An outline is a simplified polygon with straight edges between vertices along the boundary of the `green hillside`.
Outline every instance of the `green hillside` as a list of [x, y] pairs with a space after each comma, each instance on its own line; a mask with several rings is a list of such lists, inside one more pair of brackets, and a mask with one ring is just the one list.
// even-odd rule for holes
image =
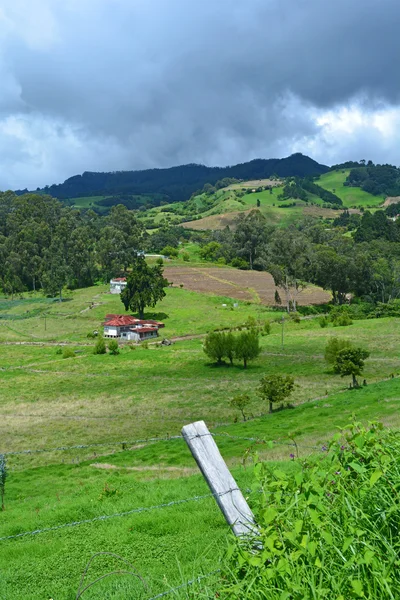
[[334, 193], [342, 200], [344, 207], [349, 208], [372, 208], [380, 206], [384, 200], [384, 196], [376, 196], [368, 193], [357, 187], [349, 187], [343, 185], [346, 179], [349, 174], [350, 170], [341, 170], [331, 171], [321, 176], [318, 180], [318, 184], [325, 189]]

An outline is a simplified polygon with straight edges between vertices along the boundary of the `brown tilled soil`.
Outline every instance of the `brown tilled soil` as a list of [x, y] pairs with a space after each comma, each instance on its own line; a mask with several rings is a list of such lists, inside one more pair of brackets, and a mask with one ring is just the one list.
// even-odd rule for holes
[[392, 204], [396, 204], [400, 202], [400, 196], [396, 196], [398, 197], [387, 197], [384, 202], [382, 206], [386, 207]]
[[237, 183], [229, 185], [225, 189], [229, 190], [242, 189], [247, 189], [252, 188], [256, 189], [259, 187], [269, 186], [271, 187], [283, 185], [283, 181], [280, 180], [262, 179], [260, 180], [254, 180]]
[[[175, 287], [182, 285], [186, 289], [202, 293], [209, 293], [217, 295], [230, 297], [244, 301], [260, 302], [266, 305], [275, 305], [275, 295], [276, 287], [272, 277], [269, 273], [253, 271], [243, 271], [234, 269], [209, 267], [199, 268], [166, 266], [164, 270], [165, 277], [173, 283]], [[332, 295], [321, 289], [311, 285], [298, 295], [297, 300], [300, 305], [319, 304], [330, 301]], [[285, 298], [283, 290], [277, 289], [284, 304]]]

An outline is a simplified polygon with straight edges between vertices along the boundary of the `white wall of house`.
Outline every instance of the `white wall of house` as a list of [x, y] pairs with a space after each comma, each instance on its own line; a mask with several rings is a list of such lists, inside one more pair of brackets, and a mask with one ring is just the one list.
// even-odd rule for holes
[[115, 282], [112, 280], [110, 282], [110, 293], [115, 294], [120, 294], [125, 288], [127, 284], [127, 282], [123, 282], [119, 281]]

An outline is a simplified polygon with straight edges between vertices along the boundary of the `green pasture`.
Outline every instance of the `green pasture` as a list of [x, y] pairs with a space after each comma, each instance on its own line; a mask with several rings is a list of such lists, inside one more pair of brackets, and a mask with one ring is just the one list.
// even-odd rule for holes
[[74, 204], [77, 208], [89, 208], [93, 206], [97, 205], [97, 202], [107, 197], [108, 196], [101, 195], [99, 196], [93, 196], [83, 197], [73, 198]]
[[381, 205], [384, 200], [384, 196], [375, 196], [364, 191], [360, 188], [354, 187], [348, 187], [343, 185], [350, 171], [348, 170], [338, 170], [334, 171], [331, 171], [321, 176], [317, 182], [322, 187], [336, 194], [343, 202], [344, 207], [349, 208], [358, 208], [362, 207], [366, 208], [377, 207]]
[[[169, 287], [166, 298], [146, 314], [165, 321], [164, 337], [183, 337], [171, 346], [123, 347], [119, 356], [93, 354], [94, 341], [86, 334], [101, 327], [105, 313], [124, 312], [119, 297], [108, 294], [106, 285], [70, 292], [62, 303], [31, 294], [13, 301], [0, 298], [0, 452], [93, 444], [102, 446], [9, 456], [4, 513], [0, 511], [0, 537], [204, 495], [209, 491], [182, 439], [146, 443], [146, 438], [177, 436], [184, 424], [203, 419], [216, 435], [216, 441], [243, 491], [252, 481], [252, 453], [256, 453], [266, 460], [279, 462], [280, 469], [297, 469], [290, 455], [318, 453], [332, 434], [355, 417], [365, 422], [376, 418], [393, 427], [399, 427], [400, 375], [400, 320], [395, 318], [356, 321], [350, 326], [321, 328], [317, 319], [285, 320], [282, 340], [281, 314], [259, 304], [241, 303], [233, 310], [233, 300]], [[125, 574], [104, 579], [84, 593], [83, 598], [113, 600], [130, 598], [144, 600], [202, 574], [218, 569], [226, 548], [228, 529], [212, 497], [190, 502], [0, 542], [0, 600], [74, 600], [82, 573], [90, 557], [99, 552], [113, 552], [128, 560], [146, 583]], [[271, 320], [271, 333], [260, 338], [262, 353], [246, 370], [240, 363], [218, 367], [210, 364], [202, 349], [202, 336], [216, 327], [241, 327], [250, 315], [261, 323]], [[371, 354], [362, 377], [368, 385], [358, 390], [348, 390], [349, 379], [333, 374], [322, 358], [327, 341], [334, 334], [367, 347]], [[297, 386], [291, 400], [294, 407], [268, 414], [256, 391], [260, 378], [267, 373], [291, 374]], [[122, 567], [115, 557], [99, 555], [88, 572], [88, 582]], [[246, 422], [228, 403], [235, 394], [247, 392], [251, 398]], [[77, 351], [73, 358], [62, 358], [62, 343]]]

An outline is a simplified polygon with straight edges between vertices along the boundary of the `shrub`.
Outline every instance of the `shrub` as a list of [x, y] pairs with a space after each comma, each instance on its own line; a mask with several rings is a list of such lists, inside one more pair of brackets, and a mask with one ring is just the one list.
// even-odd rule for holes
[[350, 348], [352, 345], [350, 341], [348, 340], [336, 337], [330, 337], [325, 348], [324, 358], [327, 363], [332, 365], [335, 363], [337, 355], [341, 350]]
[[289, 318], [295, 323], [300, 323], [301, 321], [301, 319], [299, 314], [296, 310], [295, 312], [289, 314]]
[[110, 354], [113, 355], [118, 355], [120, 351], [119, 348], [118, 341], [116, 340], [110, 340], [108, 344], [108, 349]]
[[222, 364], [223, 360], [226, 356], [225, 334], [220, 332], [211, 332], [206, 336], [204, 344], [203, 349], [206, 355], [212, 360], [218, 364]]
[[325, 328], [328, 327], [329, 323], [329, 319], [325, 316], [324, 315], [320, 317], [319, 317], [318, 321], [321, 328]]
[[95, 345], [94, 348], [93, 353], [98, 355], [105, 354], [106, 354], [106, 345], [104, 340], [102, 337], [97, 340]]
[[62, 353], [62, 349], [61, 347], [57, 347], [56, 352], [55, 351], [56, 355], [61, 355]]
[[218, 592], [221, 599], [237, 600], [245, 598], [249, 600], [318, 599], [341, 599], [360, 598], [382, 600], [400, 597], [400, 581], [397, 563], [400, 544], [400, 513], [397, 491], [400, 487], [400, 439], [396, 432], [384, 429], [380, 424], [373, 424], [367, 429], [358, 424], [354, 424], [335, 437], [328, 447], [325, 461], [318, 455], [299, 462], [298, 468], [285, 472], [267, 463], [258, 463], [255, 468], [255, 478], [251, 503], [260, 532], [258, 539], [259, 550], [255, 549], [253, 542], [245, 537], [231, 539], [227, 562]]
[[171, 246], [166, 246], [161, 250], [161, 254], [171, 258], [175, 258], [178, 257], [178, 250], [175, 248]]
[[263, 328], [263, 332], [265, 335], [269, 335], [271, 332], [271, 324], [269, 320], [265, 321]]
[[333, 325], [334, 327], [343, 326], [348, 326], [352, 325], [353, 322], [348, 313], [344, 312], [333, 319]]
[[5, 493], [5, 487], [8, 471], [6, 460], [5, 456], [2, 454], [0, 454], [0, 508], [3, 512], [5, 509], [4, 499]]
[[148, 348], [149, 350], [149, 345], [147, 341], [143, 341], [142, 343], [141, 341], [141, 346], [142, 348], [147, 350]]
[[73, 349], [66, 347], [63, 350], [62, 355], [64, 359], [71, 358], [75, 356], [75, 353]]
[[236, 337], [235, 355], [239, 360], [243, 360], [243, 365], [246, 370], [248, 361], [252, 360], [258, 357], [261, 351], [258, 334], [254, 329], [249, 331], [241, 332], [239, 336]]
[[190, 256], [188, 252], [183, 252], [182, 254], [182, 258], [185, 262], [189, 262], [190, 260]]

